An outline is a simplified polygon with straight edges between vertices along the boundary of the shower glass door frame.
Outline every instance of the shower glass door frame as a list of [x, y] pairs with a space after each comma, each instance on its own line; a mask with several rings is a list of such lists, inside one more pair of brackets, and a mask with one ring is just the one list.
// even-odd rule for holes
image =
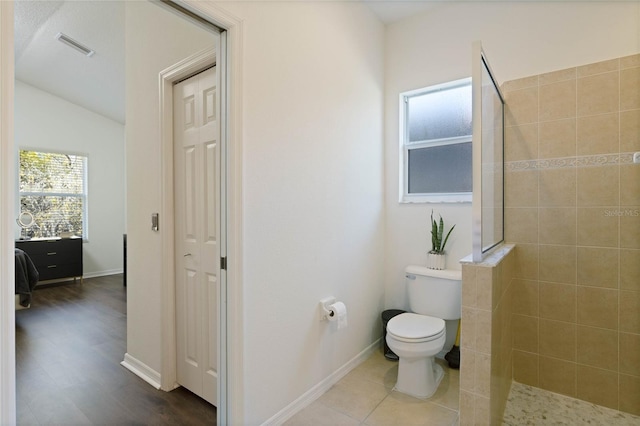
[[475, 263], [484, 261], [484, 254], [504, 241], [504, 98], [492, 72], [485, 54], [482, 49], [481, 42], [473, 42], [472, 55], [472, 119], [473, 124], [472, 147], [473, 186], [472, 207], [472, 259]]

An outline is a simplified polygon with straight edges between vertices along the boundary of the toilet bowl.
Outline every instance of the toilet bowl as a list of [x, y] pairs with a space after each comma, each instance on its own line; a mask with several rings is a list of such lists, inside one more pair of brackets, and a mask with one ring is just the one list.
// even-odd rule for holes
[[399, 357], [398, 377], [394, 390], [419, 398], [429, 398], [435, 393], [444, 375], [443, 367], [435, 363], [434, 356], [444, 349], [446, 338], [446, 320], [456, 320], [460, 318], [461, 308], [461, 272], [450, 270], [433, 270], [418, 266], [408, 266], [405, 271], [411, 312], [404, 313], [394, 317], [388, 322], [386, 340], [388, 347]]
[[389, 347], [399, 358], [399, 365], [397, 382], [394, 390], [419, 398], [429, 398], [434, 394], [444, 375], [443, 368], [434, 362], [434, 356], [443, 349], [446, 336], [444, 320], [438, 318], [412, 313], [404, 313], [391, 319], [387, 325], [387, 335], [386, 340]]

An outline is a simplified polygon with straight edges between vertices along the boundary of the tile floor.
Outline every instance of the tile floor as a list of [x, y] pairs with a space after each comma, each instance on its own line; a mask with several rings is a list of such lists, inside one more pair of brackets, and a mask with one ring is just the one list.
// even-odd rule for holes
[[458, 424], [459, 391], [459, 370], [449, 369], [445, 360], [436, 359], [438, 363], [444, 367], [445, 375], [435, 395], [427, 400], [418, 399], [393, 391], [397, 375], [398, 363], [385, 359], [381, 350], [376, 350], [367, 360], [354, 369], [317, 400], [284, 423], [289, 426], [306, 425], [334, 425], [338, 426], [363, 425], [373, 426], [382, 425], [425, 425], [436, 426], [443, 425], [450, 426]]

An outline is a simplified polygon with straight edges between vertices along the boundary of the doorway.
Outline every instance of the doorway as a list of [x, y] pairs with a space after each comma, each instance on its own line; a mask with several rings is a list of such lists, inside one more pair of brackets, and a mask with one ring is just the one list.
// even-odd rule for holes
[[[0, 239], [3, 243], [0, 250], [2, 280], [5, 284], [0, 302], [2, 321], [0, 328], [0, 366], [3, 380], [0, 386], [0, 423], [15, 423], [15, 387], [14, 328], [15, 314], [13, 310], [13, 269], [9, 254], [13, 241], [13, 166], [12, 101], [13, 39], [11, 30], [13, 26], [13, 4], [3, 1], [0, 6], [0, 56], [5, 70], [0, 87], [1, 152], [0, 165], [2, 209], [2, 223], [0, 227]], [[223, 181], [229, 182], [227, 190], [233, 200], [228, 209], [231, 214], [241, 211], [240, 182], [240, 169], [239, 119], [239, 109], [237, 105], [221, 122], [232, 122], [232, 135], [229, 139], [235, 141], [233, 152], [229, 153], [230, 161], [229, 171], [223, 174]], [[223, 288], [221, 300], [229, 304], [229, 314], [225, 303], [220, 313], [221, 318], [234, 317], [238, 321], [230, 321], [234, 337], [230, 342], [231, 352], [241, 354], [242, 328], [240, 304], [242, 289], [237, 284], [228, 295]], [[227, 28], [230, 39], [237, 40], [242, 32], [238, 20], [209, 4], [194, 3], [184, 3], [198, 14], [215, 21], [223, 28]], [[241, 257], [238, 242], [241, 214], [232, 214], [229, 250], [234, 254], [229, 260], [229, 281], [237, 279]], [[165, 381], [166, 341], [162, 340], [155, 359], [160, 359], [163, 383]], [[166, 312], [164, 263], [161, 272], [161, 308], [154, 312]], [[219, 423], [227, 423], [226, 397], [220, 394]], [[233, 70], [236, 76], [241, 76], [240, 45], [236, 45]], [[170, 248], [163, 236], [159, 238], [154, 237], [163, 254]], [[220, 387], [225, 393], [227, 388], [226, 368], [220, 371]], [[228, 366], [229, 370], [237, 370], [232, 376], [240, 384], [240, 362]], [[233, 410], [237, 415], [235, 421], [241, 421], [241, 405], [237, 397]], [[239, 77], [232, 78], [228, 84], [241, 93]], [[167, 199], [162, 199], [160, 213], [168, 213]], [[221, 348], [220, 365], [226, 365], [227, 353]], [[136, 250], [135, 243], [129, 238], [129, 253]], [[234, 391], [241, 397], [242, 385], [235, 385]], [[226, 347], [226, 336], [220, 336], [221, 347]], [[163, 321], [156, 321], [154, 333], [161, 328], [157, 326]], [[148, 231], [146, 214], [142, 225]], [[134, 282], [129, 274], [129, 290]], [[226, 44], [223, 50], [226, 56]], [[160, 217], [168, 218], [171, 214]]]

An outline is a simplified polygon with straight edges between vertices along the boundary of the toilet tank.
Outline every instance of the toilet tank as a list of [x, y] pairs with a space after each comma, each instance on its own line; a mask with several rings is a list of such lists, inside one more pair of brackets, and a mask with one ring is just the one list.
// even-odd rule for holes
[[419, 266], [408, 266], [405, 270], [405, 276], [407, 287], [410, 308], [412, 312], [420, 314], [432, 316], [446, 320], [453, 320], [461, 318], [461, 300], [462, 280], [461, 271], [453, 270], [435, 270]]

